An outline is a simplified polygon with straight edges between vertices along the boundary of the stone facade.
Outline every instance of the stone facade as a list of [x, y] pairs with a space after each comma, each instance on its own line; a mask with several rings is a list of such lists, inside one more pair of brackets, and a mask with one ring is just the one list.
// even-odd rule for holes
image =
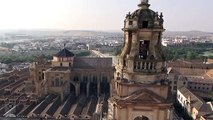
[[[109, 95], [110, 91], [110, 84], [109, 84], [112, 78], [113, 73], [112, 60], [111, 58], [102, 58], [86, 57], [74, 58], [74, 56], [68, 57], [64, 56], [60, 56], [54, 55], [51, 64], [40, 60], [39, 62], [35, 62], [30, 66], [31, 76], [36, 86], [36, 93], [40, 96], [49, 94], [53, 94], [60, 95], [62, 100], [63, 100], [64, 96], [65, 96], [69, 95], [72, 91], [77, 97], [81, 94], [85, 94], [87, 96], [93, 95], [98, 96], [102, 94], [106, 94]], [[61, 51], [66, 50], [68, 50], [66, 48]]]
[[178, 89], [177, 94], [177, 100], [181, 106], [185, 109], [186, 109], [187, 113], [194, 119], [192, 120], [210, 120], [210, 118], [208, 116], [212, 115], [213, 110], [212, 103], [213, 102], [206, 102], [201, 98], [188, 89], [186, 87], [182, 87]]
[[[107, 99], [110, 95], [111, 88], [110, 83], [113, 77], [112, 58], [88, 57], [77, 57], [71, 52], [65, 48], [53, 56], [53, 61], [47, 62], [41, 57], [35, 62], [30, 65], [30, 80], [32, 80], [35, 86], [36, 90], [36, 94], [41, 97], [46, 97], [35, 109], [30, 112], [27, 116], [32, 118], [39, 117], [43, 118], [60, 119], [91, 119], [95, 120], [105, 117], [101, 115], [106, 112], [107, 106]], [[48, 105], [50, 107], [48, 110]]]
[[30, 72], [30, 76], [29, 80], [33, 83], [34, 83], [35, 91], [37, 95], [41, 97], [42, 89], [41, 90], [42, 86], [42, 85], [44, 78], [44, 71], [45, 71], [49, 68], [51, 67], [51, 63], [44, 60], [44, 58], [41, 54], [39, 57], [38, 55], [36, 59], [29, 67]]
[[[144, 0], [138, 5], [139, 9], [132, 13], [127, 14], [124, 24], [124, 45], [121, 54], [120, 54], [118, 63], [115, 67], [115, 71], [113, 71], [112, 62], [112, 58], [79, 58], [65, 48], [55, 55], [53, 57], [51, 64], [47, 62], [37, 62], [31, 65], [30, 69], [31, 71], [31, 77], [35, 82], [37, 94], [40, 96], [44, 96], [48, 95], [43, 102], [50, 102], [50, 98], [53, 98], [57, 105], [59, 97], [51, 96], [54, 95], [60, 96], [60, 101], [73, 101], [72, 100], [72, 95], [79, 97], [77, 103], [71, 107], [69, 111], [64, 114], [63, 109], [59, 115], [53, 115], [57, 118], [65, 118], [67, 117], [73, 119], [92, 119], [101, 118], [107, 114], [107, 120], [169, 120], [171, 117], [171, 110], [172, 106], [169, 100], [169, 88], [167, 78], [166, 63], [164, 55], [161, 49], [161, 37], [164, 30], [163, 25], [163, 15], [149, 9], [148, 0]], [[96, 109], [92, 115], [83, 114], [87, 109], [87, 107], [92, 109], [90, 104], [95, 104]], [[30, 113], [30, 117], [35, 116], [42, 111], [39, 110]], [[54, 117], [47, 114], [39, 115], [48, 118]], [[98, 99], [91, 97], [95, 95]], [[99, 96], [108, 96], [111, 98], [103, 97]], [[86, 99], [92, 99], [88, 102]], [[104, 102], [108, 99], [108, 103]], [[108, 111], [104, 110], [108, 107]], [[82, 113], [78, 113], [80, 109]], [[66, 106], [67, 102], [64, 103]], [[98, 101], [94, 103], [93, 101]]]
[[171, 90], [173, 94], [176, 94], [178, 88], [185, 87], [195, 91], [200, 91], [209, 93], [213, 91], [213, 68], [213, 64], [208, 63], [201, 61], [180, 60], [177, 60], [168, 63], [169, 68], [167, 70], [168, 74], [168, 78], [170, 82], [170, 84]]
[[171, 105], [168, 100], [169, 96], [169, 87], [168, 82], [166, 79], [166, 63], [164, 55], [161, 49], [161, 37], [164, 30], [163, 25], [163, 17], [162, 12], [159, 16], [158, 13], [151, 10], [149, 8], [148, 0], [142, 0], [139, 5], [139, 9], [132, 13], [133, 14], [128, 13], [124, 22], [124, 45], [121, 53], [119, 57], [119, 62], [115, 69], [114, 78], [111, 83], [113, 88], [112, 95], [109, 101], [109, 105], [108, 120], [138, 120], [140, 119], [145, 120], [169, 120], [171, 117]]

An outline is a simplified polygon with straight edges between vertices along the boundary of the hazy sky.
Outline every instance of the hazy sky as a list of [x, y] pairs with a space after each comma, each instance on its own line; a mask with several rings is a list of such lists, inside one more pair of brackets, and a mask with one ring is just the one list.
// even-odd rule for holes
[[[137, 6], [141, 0], [0, 0], [0, 29], [62, 29], [85, 30], [119, 30], [123, 27], [123, 23], [125, 16], [129, 11], [132, 12], [138, 8]], [[196, 30], [209, 31], [213, 32], [213, 0], [150, 0], [151, 8], [155, 11], [163, 12], [165, 21], [165, 28], [168, 30], [179, 31]]]

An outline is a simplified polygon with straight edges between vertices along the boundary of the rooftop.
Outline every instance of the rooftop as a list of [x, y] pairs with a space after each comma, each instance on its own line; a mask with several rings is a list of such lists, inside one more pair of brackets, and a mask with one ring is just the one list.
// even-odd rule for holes
[[68, 71], [71, 69], [67, 67], [54, 67], [47, 70], [48, 71], [53, 71], [51, 72], [58, 71], [56, 72], [63, 71], [61, 72]]
[[[181, 87], [179, 90], [186, 98], [190, 97], [190, 102], [192, 107], [196, 108], [199, 112], [203, 112], [203, 114], [211, 112], [213, 112], [213, 109], [212, 109], [210, 104], [205, 102], [203, 99], [196, 95], [191, 91], [185, 87]], [[210, 109], [207, 109], [208, 108]]]
[[65, 48], [60, 51], [55, 55], [53, 56], [60, 57], [74, 57], [74, 53], [71, 52], [67, 49]]
[[82, 68], [87, 69], [85, 68], [91, 69], [95, 69], [112, 68], [112, 58], [101, 58], [85, 57], [76, 57], [74, 60], [74, 68]]

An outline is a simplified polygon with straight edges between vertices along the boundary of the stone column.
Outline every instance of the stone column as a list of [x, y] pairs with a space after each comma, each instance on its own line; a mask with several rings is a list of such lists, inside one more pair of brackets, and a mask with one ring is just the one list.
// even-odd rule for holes
[[[101, 84], [103, 75], [102, 74], [101, 72], [100, 74], [100, 81], [99, 79], [100, 86]], [[102, 91], [101, 92], [101, 85], [100, 87], [100, 95]]]
[[150, 62], [146, 62], [148, 63], [148, 70], [150, 70], [150, 64], [151, 66]]
[[113, 94], [114, 93], [112, 83], [111, 85], [111, 81], [109, 84], [110, 84], [110, 92], [109, 90], [110, 93], [109, 94], [111, 98]]
[[97, 84], [97, 98], [100, 94], [100, 81], [98, 79]]
[[133, 32], [132, 33], [132, 42], [131, 47], [130, 54], [133, 58], [136, 54], [137, 55], [139, 47], [138, 46], [138, 39], [137, 41], [138, 37], [137, 39], [137, 33]]
[[76, 96], [79, 96], [80, 94], [80, 83], [76, 83], [75, 88]]
[[140, 62], [140, 70], [142, 70], [143, 66], [143, 62]]
[[89, 89], [90, 91], [90, 82], [88, 80], [87, 85], [87, 98], [89, 95], [89, 91], [90, 93]]

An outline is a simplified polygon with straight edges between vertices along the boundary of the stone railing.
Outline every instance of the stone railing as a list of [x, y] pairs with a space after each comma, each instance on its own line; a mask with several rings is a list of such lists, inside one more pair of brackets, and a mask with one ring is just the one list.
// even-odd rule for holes
[[152, 60], [136, 60], [134, 63], [134, 71], [137, 72], [148, 72], [152, 73], [161, 72], [162, 70], [162, 65], [160, 61]]

